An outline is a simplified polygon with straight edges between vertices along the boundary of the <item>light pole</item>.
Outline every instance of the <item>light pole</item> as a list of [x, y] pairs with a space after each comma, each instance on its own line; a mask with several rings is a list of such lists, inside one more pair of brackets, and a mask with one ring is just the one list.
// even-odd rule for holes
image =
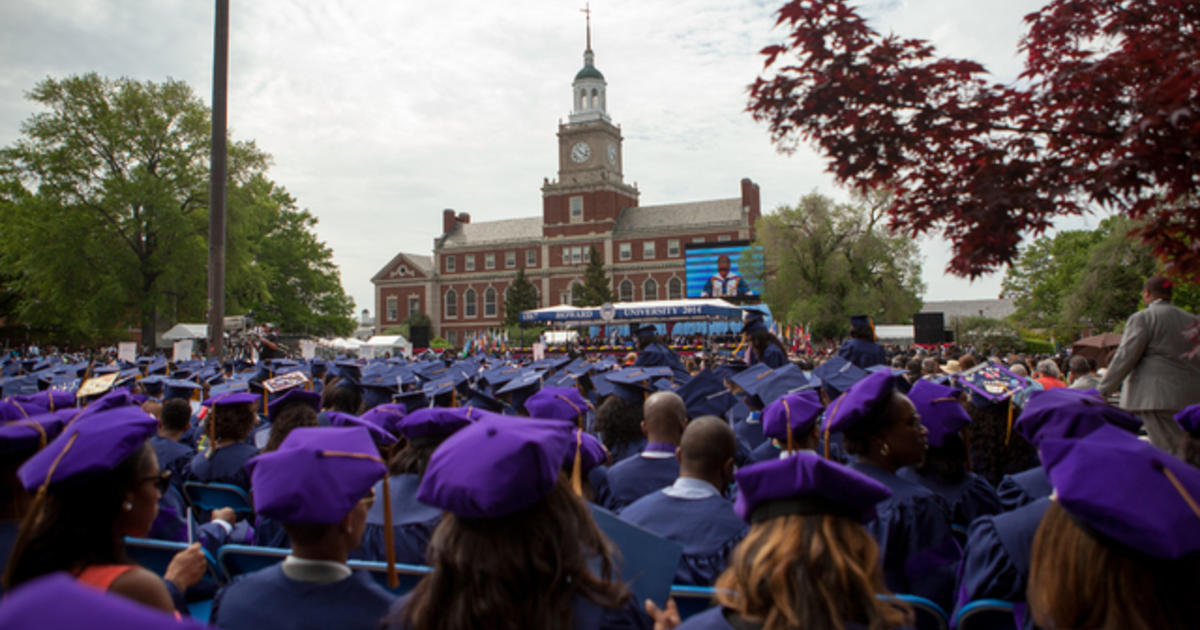
[[224, 349], [225, 273], [225, 234], [226, 168], [227, 90], [229, 15], [229, 0], [216, 0], [213, 64], [210, 182], [210, 200], [208, 282], [209, 304], [208, 317], [209, 357], [222, 358]]

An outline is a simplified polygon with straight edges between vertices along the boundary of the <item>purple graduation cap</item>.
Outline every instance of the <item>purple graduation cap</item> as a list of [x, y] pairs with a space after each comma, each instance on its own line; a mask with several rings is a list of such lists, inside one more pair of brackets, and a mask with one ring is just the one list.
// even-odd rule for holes
[[803, 392], [784, 395], [768, 405], [763, 411], [762, 422], [762, 429], [765, 436], [779, 440], [784, 443], [788, 451], [794, 451], [794, 436], [807, 435], [817, 423], [824, 408], [817, 393], [811, 390]]
[[824, 432], [826, 452], [829, 447], [829, 434], [843, 432], [880, 412], [883, 405], [892, 395], [895, 390], [896, 378], [887, 371], [880, 371], [870, 375], [854, 384], [851, 388], [836, 399], [829, 406], [825, 417]]
[[243, 404], [256, 404], [261, 402], [261, 395], [246, 391], [238, 392], [236, 390], [206, 399], [201, 405], [208, 407], [219, 406], [229, 406]]
[[137, 406], [124, 406], [80, 417], [69, 424], [61, 434], [18, 469], [18, 476], [26, 489], [33, 492], [44, 484], [54, 485], [60, 482], [110, 470], [137, 450], [156, 430], [157, 420]]
[[1189, 434], [1194, 435], [1200, 428], [1200, 404], [1196, 404], [1185, 408], [1174, 416], [1175, 420], [1183, 430]]
[[66, 391], [50, 389], [33, 394], [14, 397], [15, 401], [43, 408], [49, 411], [54, 411], [58, 409], [75, 407], [76, 403], [76, 394], [72, 391]]
[[410, 441], [430, 437], [439, 438], [451, 435], [484, 416], [483, 412], [471, 407], [451, 408], [438, 408], [434, 407], [415, 410], [397, 422], [395, 428], [397, 433]]
[[909, 392], [908, 397], [914, 405], [922, 423], [928, 431], [927, 439], [931, 446], [941, 448], [945, 443], [946, 437], [960, 431], [971, 423], [971, 418], [959, 401], [959, 390], [923, 379], [917, 381]]
[[397, 437], [381, 426], [351, 414], [335, 411], [326, 411], [326, 417], [332, 427], [358, 427], [367, 430], [374, 443], [381, 446], [390, 446], [398, 441]]
[[570, 480], [572, 488], [576, 495], [582, 497], [582, 481], [589, 472], [600, 464], [607, 464], [609, 460], [609, 453], [598, 439], [587, 433], [581, 428], [576, 428], [572, 436], [573, 447], [568, 449], [563, 468], [570, 471]]
[[1054, 499], [1075, 518], [1093, 530], [1121, 544], [1158, 558], [1177, 558], [1200, 551], [1200, 470], [1136, 438], [1112, 439], [1098, 438], [1108, 430], [1097, 432], [1082, 439], [1046, 439], [1039, 445], [1042, 461], [1055, 492]]
[[0, 456], [4, 456], [33, 453], [43, 448], [61, 432], [66, 424], [79, 410], [69, 408], [37, 415], [25, 419], [0, 422]]
[[400, 435], [397, 427], [398, 423], [404, 418], [407, 412], [405, 406], [399, 403], [385, 403], [374, 407], [360, 415], [361, 419], [386, 430], [394, 435]]
[[525, 400], [526, 409], [531, 417], [566, 421], [578, 426], [582, 426], [590, 406], [578, 389], [546, 386]]
[[532, 419], [518, 421], [489, 414], [477, 422], [460, 430], [442, 443], [432, 455], [418, 490], [418, 501], [467, 518], [499, 518], [529, 507], [544, 497], [556, 484], [563, 461], [574, 444], [572, 426], [563, 422]]
[[891, 491], [881, 484], [858, 472], [813, 453], [800, 452], [791, 457], [761, 462], [739, 469], [735, 474], [739, 492], [734, 507], [736, 513], [748, 523], [758, 523], [778, 516], [791, 515], [830, 514], [852, 518], [863, 524], [875, 520], [877, 503], [891, 496]]
[[340, 522], [386, 473], [387, 469], [366, 429], [362, 427], [301, 427], [290, 432], [277, 450], [251, 459], [246, 466], [251, 476], [255, 512], [286, 524], [332, 524]]
[[145, 606], [123, 596], [111, 594], [82, 584], [65, 572], [56, 572], [29, 581], [6, 595], [4, 602], [0, 607], [0, 628], [91, 628], [97, 630], [203, 630], [206, 626], [187, 619], [177, 619], [162, 611]]
[[284, 394], [273, 400], [268, 404], [268, 421], [272, 423], [284, 408], [293, 404], [298, 404], [307, 405], [315, 411], [319, 411], [321, 398], [320, 394], [308, 391], [301, 388], [291, 388]]
[[1134, 434], [1141, 426], [1141, 420], [1125, 411], [1107, 405], [1104, 400], [1080, 391], [1067, 388], [1056, 388], [1034, 393], [1013, 425], [1015, 430], [1030, 443], [1036, 446], [1045, 439], [1063, 439], [1080, 438], [1106, 426], [1112, 425]]

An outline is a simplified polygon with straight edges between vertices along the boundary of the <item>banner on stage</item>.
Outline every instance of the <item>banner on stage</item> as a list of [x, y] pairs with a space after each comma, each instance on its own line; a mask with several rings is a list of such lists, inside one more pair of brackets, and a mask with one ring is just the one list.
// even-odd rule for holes
[[300, 345], [302, 358], [306, 360], [311, 360], [315, 358], [315, 354], [317, 343], [313, 340], [301, 340]]
[[190, 360], [193, 352], [193, 340], [189, 339], [184, 340], [178, 340], [173, 343], [173, 361], [177, 362]]
[[123, 361], [126, 361], [130, 363], [136, 363], [137, 359], [137, 342], [120, 342], [118, 345], [118, 358]]

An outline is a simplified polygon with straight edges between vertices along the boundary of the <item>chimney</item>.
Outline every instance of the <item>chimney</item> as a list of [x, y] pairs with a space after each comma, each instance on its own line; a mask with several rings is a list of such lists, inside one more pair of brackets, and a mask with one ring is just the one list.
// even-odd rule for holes
[[443, 235], [450, 233], [456, 226], [456, 214], [454, 209], [443, 209]]
[[743, 178], [740, 183], [741, 191], [741, 201], [742, 207], [747, 211], [747, 219], [752, 232], [755, 224], [761, 213], [759, 190], [759, 186], [748, 178]]
[[464, 212], [458, 213], [457, 218], [458, 223], [465, 224], [470, 223], [470, 217], [469, 213]]

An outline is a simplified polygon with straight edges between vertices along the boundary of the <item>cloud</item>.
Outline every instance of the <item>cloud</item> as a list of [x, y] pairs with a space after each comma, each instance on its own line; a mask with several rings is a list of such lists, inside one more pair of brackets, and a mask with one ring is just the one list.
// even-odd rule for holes
[[[427, 2], [274, 0], [233, 3], [231, 18], [229, 119], [235, 138], [252, 138], [276, 160], [270, 174], [319, 218], [318, 235], [332, 247], [345, 287], [361, 308], [374, 308], [370, 277], [398, 251], [428, 253], [439, 230], [442, 207], [470, 212], [476, 221], [539, 215], [541, 179], [557, 176], [556, 124], [570, 112], [570, 82], [582, 63], [583, 17], [572, 3], [526, 0], [492, 4], [454, 0]], [[746, 88], [762, 67], [757, 50], [784, 34], [772, 26], [780, 2], [695, 0], [668, 3], [627, 0], [593, 1], [593, 49], [608, 82], [609, 112], [623, 128], [626, 181], [638, 183], [644, 205], [737, 196], [739, 179], [749, 176], [761, 185], [765, 208], [792, 203], [814, 189], [843, 199], [820, 159], [808, 148], [783, 157], [770, 145], [765, 128], [745, 114]], [[0, 144], [10, 143], [33, 110], [22, 94], [42, 77], [88, 72], [161, 81], [168, 76], [188, 81], [206, 102], [211, 92], [212, 4], [177, 0], [113, 2], [58, 0], [51, 3], [8, 3], [0, 8]], [[1036, 2], [970, 3], [942, 0], [889, 0], [863, 3], [876, 30], [932, 39], [945, 53], [979, 59], [1005, 81], [1015, 77], [1022, 15], [1036, 8]], [[971, 283], [943, 276], [946, 246], [931, 238], [922, 244], [930, 299], [997, 295], [998, 276]]]

